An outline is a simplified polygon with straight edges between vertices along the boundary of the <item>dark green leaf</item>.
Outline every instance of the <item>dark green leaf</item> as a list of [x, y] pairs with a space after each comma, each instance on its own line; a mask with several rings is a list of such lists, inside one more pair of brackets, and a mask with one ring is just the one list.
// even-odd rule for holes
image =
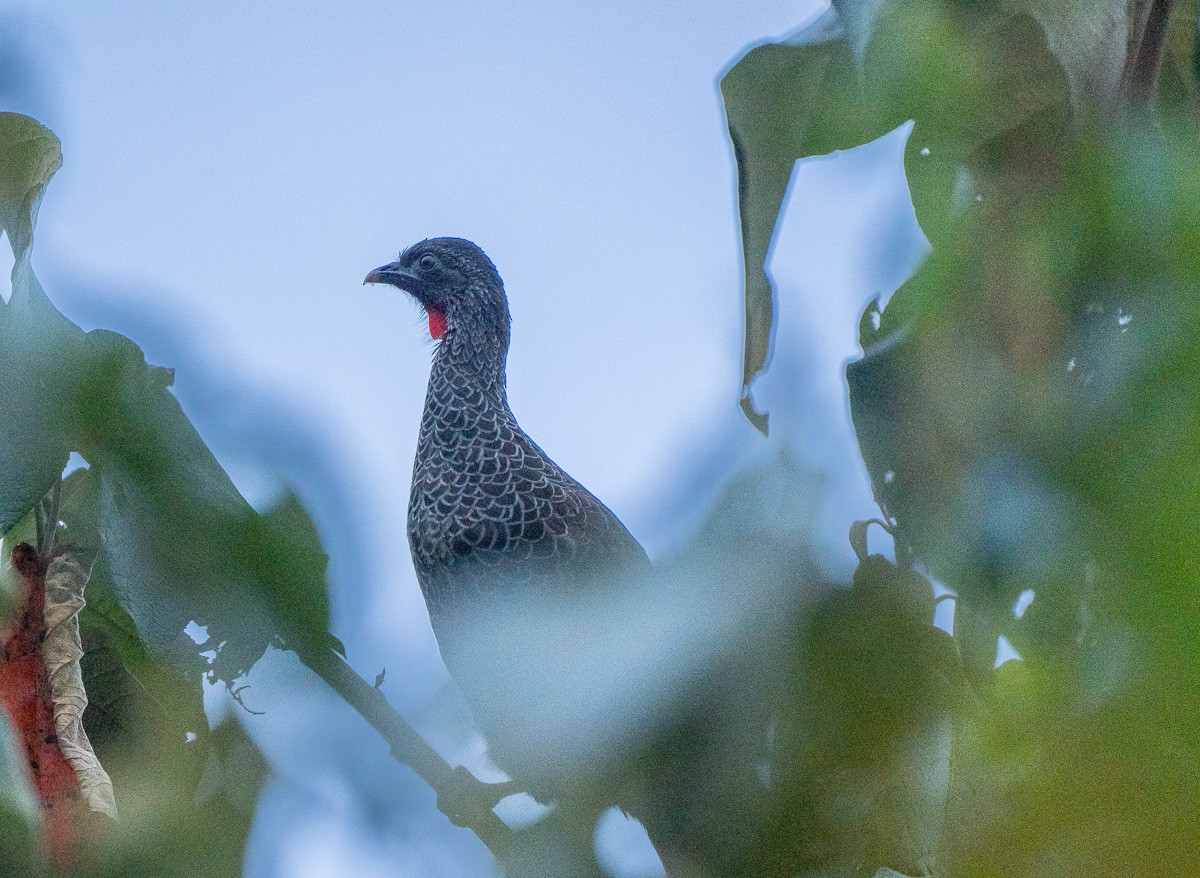
[[141, 637], [154, 652], [190, 666], [190, 648], [181, 632], [191, 620], [208, 628], [214, 646], [221, 646], [219, 671], [227, 680], [246, 671], [273, 638], [315, 640], [327, 625], [323, 554], [310, 522], [293, 499], [265, 518], [257, 515], [242, 498], [169, 393], [170, 373], [147, 366], [140, 351], [130, 341], [107, 332], [88, 335], [99, 366], [91, 377], [81, 419], [89, 435], [90, 456], [100, 474], [100, 535], [117, 596], [136, 622]]

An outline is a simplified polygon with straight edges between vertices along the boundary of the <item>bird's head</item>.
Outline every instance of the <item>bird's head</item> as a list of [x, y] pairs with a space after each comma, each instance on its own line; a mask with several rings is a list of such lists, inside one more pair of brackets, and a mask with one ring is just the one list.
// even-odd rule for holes
[[502, 341], [503, 347], [507, 348], [509, 315], [502, 281], [495, 266], [480, 247], [469, 241], [458, 238], [435, 238], [422, 241], [403, 251], [397, 260], [371, 271], [363, 283], [384, 283], [396, 286], [413, 296], [427, 313], [431, 337], [441, 340], [448, 332], [477, 337], [460, 339], [463, 343], [486, 344]]

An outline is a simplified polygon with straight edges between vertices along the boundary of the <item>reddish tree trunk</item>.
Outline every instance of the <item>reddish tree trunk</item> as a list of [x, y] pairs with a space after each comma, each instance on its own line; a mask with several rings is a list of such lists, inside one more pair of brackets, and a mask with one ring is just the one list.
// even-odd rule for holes
[[43, 559], [32, 546], [23, 542], [12, 550], [12, 566], [21, 574], [20, 613], [3, 631], [3, 662], [0, 666], [0, 703], [7, 712], [16, 735], [23, 743], [32, 780], [42, 805], [45, 842], [51, 865], [60, 870], [80, 861], [86, 830], [96, 818], [83, 800], [76, 774], [58, 746], [50, 682], [40, 648], [46, 634], [44, 611], [47, 559]]

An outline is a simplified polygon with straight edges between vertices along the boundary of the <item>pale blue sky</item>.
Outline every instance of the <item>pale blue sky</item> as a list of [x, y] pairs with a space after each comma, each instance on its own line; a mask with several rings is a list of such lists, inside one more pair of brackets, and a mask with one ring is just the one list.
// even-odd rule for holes
[[[668, 551], [687, 533], [724, 477], [740, 462], [771, 453], [737, 411], [742, 320], [734, 167], [715, 77], [746, 45], [783, 35], [824, 7], [823, 2], [586, 3], [107, 4], [0, 0], [0, 46], [34, 75], [0, 84], [0, 108], [34, 114], [63, 139], [64, 164], [43, 201], [34, 266], [55, 303], [82, 326], [120, 330], [142, 345], [153, 362], [175, 367], [180, 401], [251, 501], [265, 505], [286, 480], [310, 503], [332, 558], [334, 627], [365, 677], [386, 666], [388, 697], [415, 716], [444, 682], [402, 532], [409, 475], [431, 349], [416, 308], [391, 289], [361, 286], [365, 273], [424, 236], [460, 234], [485, 247], [506, 280], [515, 321], [508, 380], [512, 405], [525, 428], [555, 459], [608, 503], [655, 555]], [[761, 387], [780, 435], [827, 471], [833, 566], [847, 563], [846, 527], [873, 512], [846, 418], [840, 367], [853, 350], [858, 312], [870, 297], [897, 285], [924, 251], [907, 206], [896, 136], [864, 153], [807, 166], [798, 178], [772, 263], [783, 306], [775, 374]], [[482, 875], [488, 858], [471, 836], [441, 819], [430, 795], [319, 689], [289, 681], [287, 656], [273, 656], [260, 670], [249, 699], [269, 716], [246, 723], [268, 750], [280, 778], [265, 796], [247, 867], [253, 876], [336, 875], [353, 850], [358, 875]], [[440, 726], [428, 731], [450, 752], [471, 746]], [[863, 242], [894, 256], [863, 262]]]

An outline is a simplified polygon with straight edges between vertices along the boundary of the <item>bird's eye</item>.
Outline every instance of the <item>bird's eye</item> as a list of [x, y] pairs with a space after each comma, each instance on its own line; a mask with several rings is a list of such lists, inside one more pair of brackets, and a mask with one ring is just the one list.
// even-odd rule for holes
[[436, 258], [431, 254], [424, 254], [418, 261], [419, 268], [424, 271], [430, 271], [434, 269], [437, 264]]

